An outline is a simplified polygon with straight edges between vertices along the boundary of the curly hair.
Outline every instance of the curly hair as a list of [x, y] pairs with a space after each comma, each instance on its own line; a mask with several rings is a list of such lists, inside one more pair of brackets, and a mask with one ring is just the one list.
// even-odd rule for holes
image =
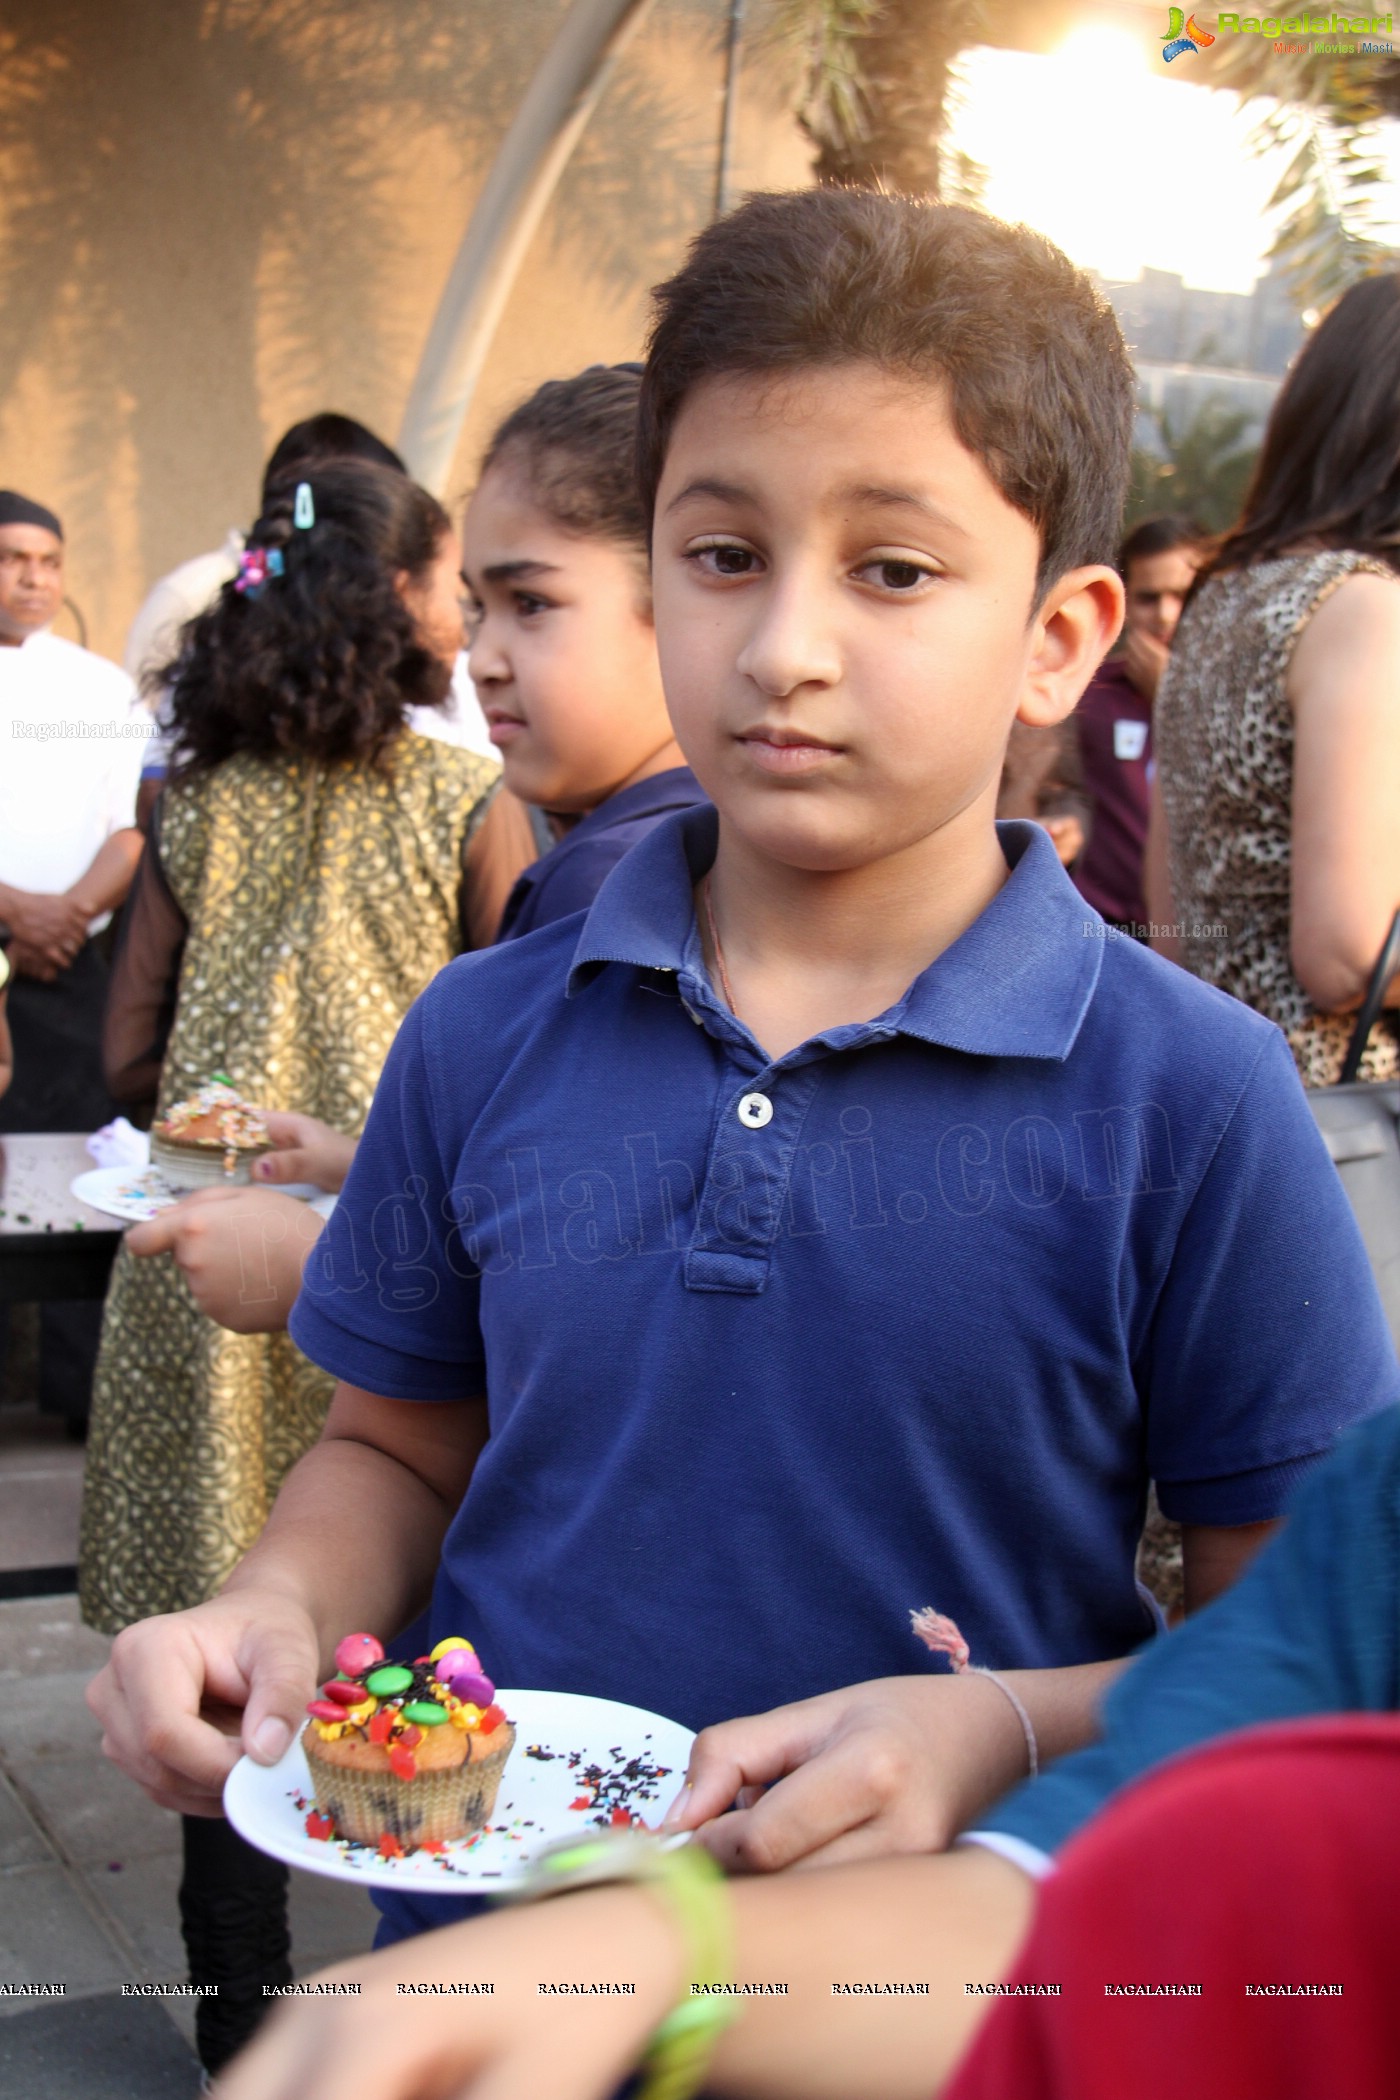
[[[216, 602], [183, 629], [180, 654], [159, 676], [170, 685], [174, 775], [182, 777], [212, 769], [237, 754], [298, 756], [326, 764], [361, 762], [381, 766], [412, 705], [441, 706], [449, 693], [451, 670], [425, 646], [396, 585], [396, 576], [421, 577], [438, 555], [451, 521], [437, 500], [398, 471], [365, 462], [343, 459], [274, 483], [248, 539], [248, 549], [280, 550], [284, 572], [252, 591], [227, 583]], [[310, 483], [316, 519], [308, 529], [293, 525], [298, 481]]]

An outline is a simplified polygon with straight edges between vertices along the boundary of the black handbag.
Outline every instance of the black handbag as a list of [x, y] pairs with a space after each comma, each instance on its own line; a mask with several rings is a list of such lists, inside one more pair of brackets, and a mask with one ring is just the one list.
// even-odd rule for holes
[[1381, 1083], [1358, 1082], [1356, 1076], [1369, 1034], [1381, 1012], [1386, 987], [1400, 969], [1400, 914], [1397, 910], [1357, 1019], [1338, 1085], [1307, 1090], [1309, 1101], [1358, 1222], [1396, 1347], [1400, 1351], [1400, 1081]]

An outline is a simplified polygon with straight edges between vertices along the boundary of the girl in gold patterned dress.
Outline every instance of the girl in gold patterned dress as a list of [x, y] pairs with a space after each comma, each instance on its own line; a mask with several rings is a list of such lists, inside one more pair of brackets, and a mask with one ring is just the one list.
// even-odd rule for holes
[[[118, 1099], [151, 1102], [160, 1116], [219, 1072], [260, 1107], [308, 1113], [347, 1135], [358, 1135], [399, 1021], [436, 972], [465, 945], [464, 854], [499, 775], [491, 761], [406, 727], [410, 707], [443, 705], [463, 634], [458, 542], [439, 503], [394, 470], [347, 460], [270, 491], [237, 577], [187, 631], [173, 679], [174, 769], [158, 807], [122, 937], [109, 1011], [105, 1052]], [[209, 1597], [258, 1535], [283, 1476], [316, 1438], [334, 1385], [281, 1334], [234, 1334], [201, 1315], [170, 1256], [140, 1260], [119, 1251], [105, 1307], [86, 1469], [80, 1559], [82, 1616], [102, 1632]], [[186, 1817], [181, 1912], [193, 1979], [220, 1987], [197, 2007], [200, 2054], [211, 2071], [226, 2059], [262, 2008], [262, 1985], [289, 1979], [284, 1869], [247, 1849], [227, 1826]]]
[[[241, 573], [189, 630], [172, 689], [176, 768], [160, 802], [124, 934], [108, 1015], [108, 1073], [121, 1100], [148, 1099], [158, 1069], [157, 1115], [222, 1072], [249, 1101], [271, 1109], [305, 1111], [346, 1134], [358, 1134], [395, 1031], [414, 997], [460, 948], [464, 847], [498, 775], [492, 762], [404, 727], [410, 706], [443, 704], [462, 635], [458, 544], [445, 513], [431, 496], [391, 469], [345, 461], [319, 467], [311, 481], [279, 487], [251, 535]], [[200, 1315], [169, 1258], [140, 1262], [120, 1253], [109, 1289], [95, 1387], [82, 1525], [81, 1596], [85, 1620], [103, 1632], [210, 1596], [258, 1534], [282, 1476], [317, 1436], [332, 1384], [282, 1336], [233, 1335]]]

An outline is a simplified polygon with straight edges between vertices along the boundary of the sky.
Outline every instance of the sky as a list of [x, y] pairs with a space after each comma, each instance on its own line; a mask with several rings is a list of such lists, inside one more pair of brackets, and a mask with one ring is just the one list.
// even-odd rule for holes
[[[1266, 202], [1291, 152], [1263, 161], [1248, 153], [1246, 140], [1264, 104], [1241, 110], [1234, 95], [1166, 76], [1158, 40], [1105, 24], [1078, 30], [1051, 56], [980, 48], [966, 54], [961, 65], [962, 99], [951, 141], [988, 170], [987, 208], [1001, 217], [1030, 224], [1056, 241], [1078, 263], [1110, 279], [1134, 279], [1144, 266], [1180, 273], [1191, 286], [1247, 293], [1262, 270], [1270, 236]], [[1390, 176], [1379, 212], [1400, 242], [1400, 125], [1384, 126]]]

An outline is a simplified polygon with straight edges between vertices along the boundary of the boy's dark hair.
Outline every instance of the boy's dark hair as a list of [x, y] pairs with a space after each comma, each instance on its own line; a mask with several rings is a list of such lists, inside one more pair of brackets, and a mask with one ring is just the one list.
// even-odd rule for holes
[[[280, 552], [283, 572], [247, 589], [245, 576], [226, 584], [216, 602], [183, 629], [180, 656], [153, 681], [170, 685], [175, 774], [183, 776], [208, 770], [239, 753], [299, 756], [323, 763], [380, 762], [412, 705], [439, 706], [449, 694], [451, 671], [424, 647], [394, 581], [398, 573], [420, 578], [437, 556], [451, 523], [441, 505], [404, 474], [384, 466], [341, 459], [274, 484], [247, 547]], [[302, 480], [310, 485], [315, 516], [309, 528], [294, 525], [295, 491]]]
[[1185, 547], [1206, 548], [1215, 536], [1198, 521], [1180, 513], [1157, 514], [1143, 520], [1123, 539], [1116, 562], [1120, 574], [1126, 582], [1132, 561], [1149, 559]]
[[293, 424], [280, 438], [268, 460], [263, 474], [262, 499], [265, 508], [268, 494], [275, 483], [297, 469], [340, 459], [358, 459], [406, 474], [407, 469], [401, 457], [365, 425], [351, 417], [335, 412], [322, 412]]
[[491, 438], [481, 464], [481, 473], [503, 461], [519, 470], [536, 505], [565, 530], [583, 536], [608, 538], [638, 552], [645, 563], [648, 537], [647, 517], [637, 485], [635, 462], [640, 366], [628, 364], [610, 367], [594, 366], [571, 378], [546, 382], [504, 419]]
[[1285, 556], [1309, 545], [1366, 552], [1400, 570], [1400, 275], [1391, 273], [1362, 279], [1341, 297], [1305, 344], [1275, 400], [1241, 515], [1198, 578]]
[[698, 235], [680, 272], [653, 293], [656, 315], [641, 393], [637, 467], [648, 518], [681, 405], [702, 381], [724, 375], [762, 375], [866, 360], [899, 374], [945, 380], [957, 436], [985, 467], [1006, 499], [1038, 526], [1042, 549], [1036, 597], [1073, 566], [1113, 561], [1126, 489], [1136, 396], [1133, 372], [1113, 310], [1058, 249], [1038, 235], [974, 211], [862, 190], [824, 189], [757, 196]]

